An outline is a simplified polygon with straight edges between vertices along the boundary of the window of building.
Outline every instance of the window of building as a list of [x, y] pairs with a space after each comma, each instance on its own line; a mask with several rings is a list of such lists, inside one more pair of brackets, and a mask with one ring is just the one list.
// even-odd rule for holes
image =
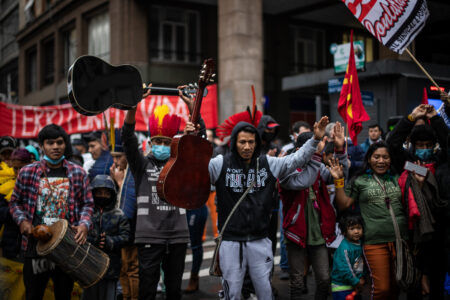
[[88, 23], [88, 54], [96, 56], [101, 58], [104, 60], [109, 62], [110, 58], [110, 25], [109, 16], [107, 12], [96, 16], [90, 19]]
[[43, 54], [43, 61], [42, 59], [43, 64], [42, 68], [43, 80], [43, 85], [46, 85], [51, 84], [54, 82], [55, 72], [55, 47], [54, 38], [43, 43], [43, 48], [42, 46]]
[[293, 44], [293, 62], [294, 60], [293, 69], [293, 73], [303, 73], [317, 71], [323, 69], [325, 66], [325, 59], [324, 44], [325, 46], [324, 32], [320, 30], [310, 28], [295, 26], [291, 26], [291, 32]]
[[36, 48], [32, 48], [26, 52], [26, 90], [27, 92], [31, 92], [37, 90], [38, 85], [37, 82], [37, 53]]
[[64, 46], [63, 44], [64, 52], [64, 74], [67, 75], [67, 73], [71, 65], [72, 65], [76, 58], [76, 33], [74, 29], [70, 30], [63, 33], [63, 40]]
[[200, 22], [199, 13], [195, 11], [169, 7], [164, 7], [152, 6], [151, 10], [150, 25], [150, 45], [151, 57], [153, 61], [187, 63], [199, 63], [201, 58], [200, 51]]

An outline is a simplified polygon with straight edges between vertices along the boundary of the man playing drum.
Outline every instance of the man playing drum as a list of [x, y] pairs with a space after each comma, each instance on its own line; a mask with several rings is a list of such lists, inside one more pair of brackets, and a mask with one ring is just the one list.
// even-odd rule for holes
[[48, 280], [53, 279], [56, 299], [70, 299], [74, 281], [62, 270], [46, 259], [38, 256], [36, 250], [37, 241], [31, 235], [34, 226], [42, 224], [50, 225], [61, 219], [66, 219], [75, 231], [75, 241], [83, 245], [86, 241], [88, 230], [91, 226], [91, 219], [94, 205], [86, 173], [81, 167], [66, 160], [66, 155], [70, 154], [70, 147], [69, 137], [62, 127], [52, 124], [44, 127], [39, 133], [38, 138], [40, 146], [44, 156], [42, 160], [23, 167], [18, 175], [15, 187], [10, 202], [10, 211], [14, 220], [20, 227], [22, 235], [22, 249], [25, 260], [23, 269], [24, 283], [26, 291], [26, 299], [42, 299]]

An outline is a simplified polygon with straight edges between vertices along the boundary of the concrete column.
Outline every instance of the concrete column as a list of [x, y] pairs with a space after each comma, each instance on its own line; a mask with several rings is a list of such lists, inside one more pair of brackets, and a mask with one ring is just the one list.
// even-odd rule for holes
[[246, 106], [251, 105], [252, 101], [251, 85], [254, 85], [258, 104], [263, 94], [263, 38], [262, 15], [262, 0], [218, 0], [218, 52], [219, 58], [218, 62], [219, 98], [219, 119], [222, 121], [232, 114], [245, 110]]
[[130, 63], [138, 66], [148, 64], [148, 40], [147, 9], [145, 5], [136, 1], [109, 0], [111, 42], [110, 61], [113, 64], [119, 64]]

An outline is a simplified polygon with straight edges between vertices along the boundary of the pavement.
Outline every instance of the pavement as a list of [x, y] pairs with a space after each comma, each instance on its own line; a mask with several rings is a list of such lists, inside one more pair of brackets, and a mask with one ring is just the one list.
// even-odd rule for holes
[[[199, 274], [200, 281], [198, 291], [190, 294], [184, 294], [182, 299], [187, 300], [203, 300], [220, 299], [218, 293], [222, 288], [220, 278], [209, 276], [209, 268], [212, 258], [215, 244], [210, 229], [210, 221], [208, 218], [207, 227], [207, 235], [203, 245], [204, 252], [202, 265]], [[289, 280], [280, 280], [279, 277], [281, 270], [279, 267], [280, 256], [279, 251], [279, 233], [278, 238], [277, 249], [274, 261], [275, 263], [274, 275], [272, 280], [273, 286], [278, 292], [277, 300], [289, 300]], [[192, 254], [189, 248], [188, 249], [185, 261], [185, 270], [183, 274], [183, 282], [182, 287], [183, 291], [187, 287], [190, 276], [190, 271], [192, 263]], [[304, 295], [303, 300], [313, 300], [314, 298], [315, 285], [314, 280], [314, 274], [310, 271], [307, 277], [307, 281], [308, 293]], [[362, 300], [370, 299], [370, 285], [366, 284], [362, 294]], [[163, 293], [159, 293], [157, 299], [160, 300], [164, 299]], [[401, 293], [399, 300], [407, 299], [405, 295]], [[332, 300], [331, 293], [328, 299]], [[253, 299], [257, 299], [255, 296]]]

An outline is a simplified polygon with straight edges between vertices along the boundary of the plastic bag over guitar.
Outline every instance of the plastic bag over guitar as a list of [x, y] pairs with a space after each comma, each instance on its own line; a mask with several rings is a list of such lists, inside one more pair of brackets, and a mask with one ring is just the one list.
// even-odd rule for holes
[[122, 109], [130, 109], [134, 107], [141, 101], [143, 92], [141, 75], [137, 69], [131, 65], [125, 65], [113, 66], [99, 58], [94, 56], [80, 56], [73, 64], [70, 68], [68, 74], [68, 94], [70, 102], [75, 110], [81, 114], [88, 116], [92, 116], [101, 113], [110, 107]]

